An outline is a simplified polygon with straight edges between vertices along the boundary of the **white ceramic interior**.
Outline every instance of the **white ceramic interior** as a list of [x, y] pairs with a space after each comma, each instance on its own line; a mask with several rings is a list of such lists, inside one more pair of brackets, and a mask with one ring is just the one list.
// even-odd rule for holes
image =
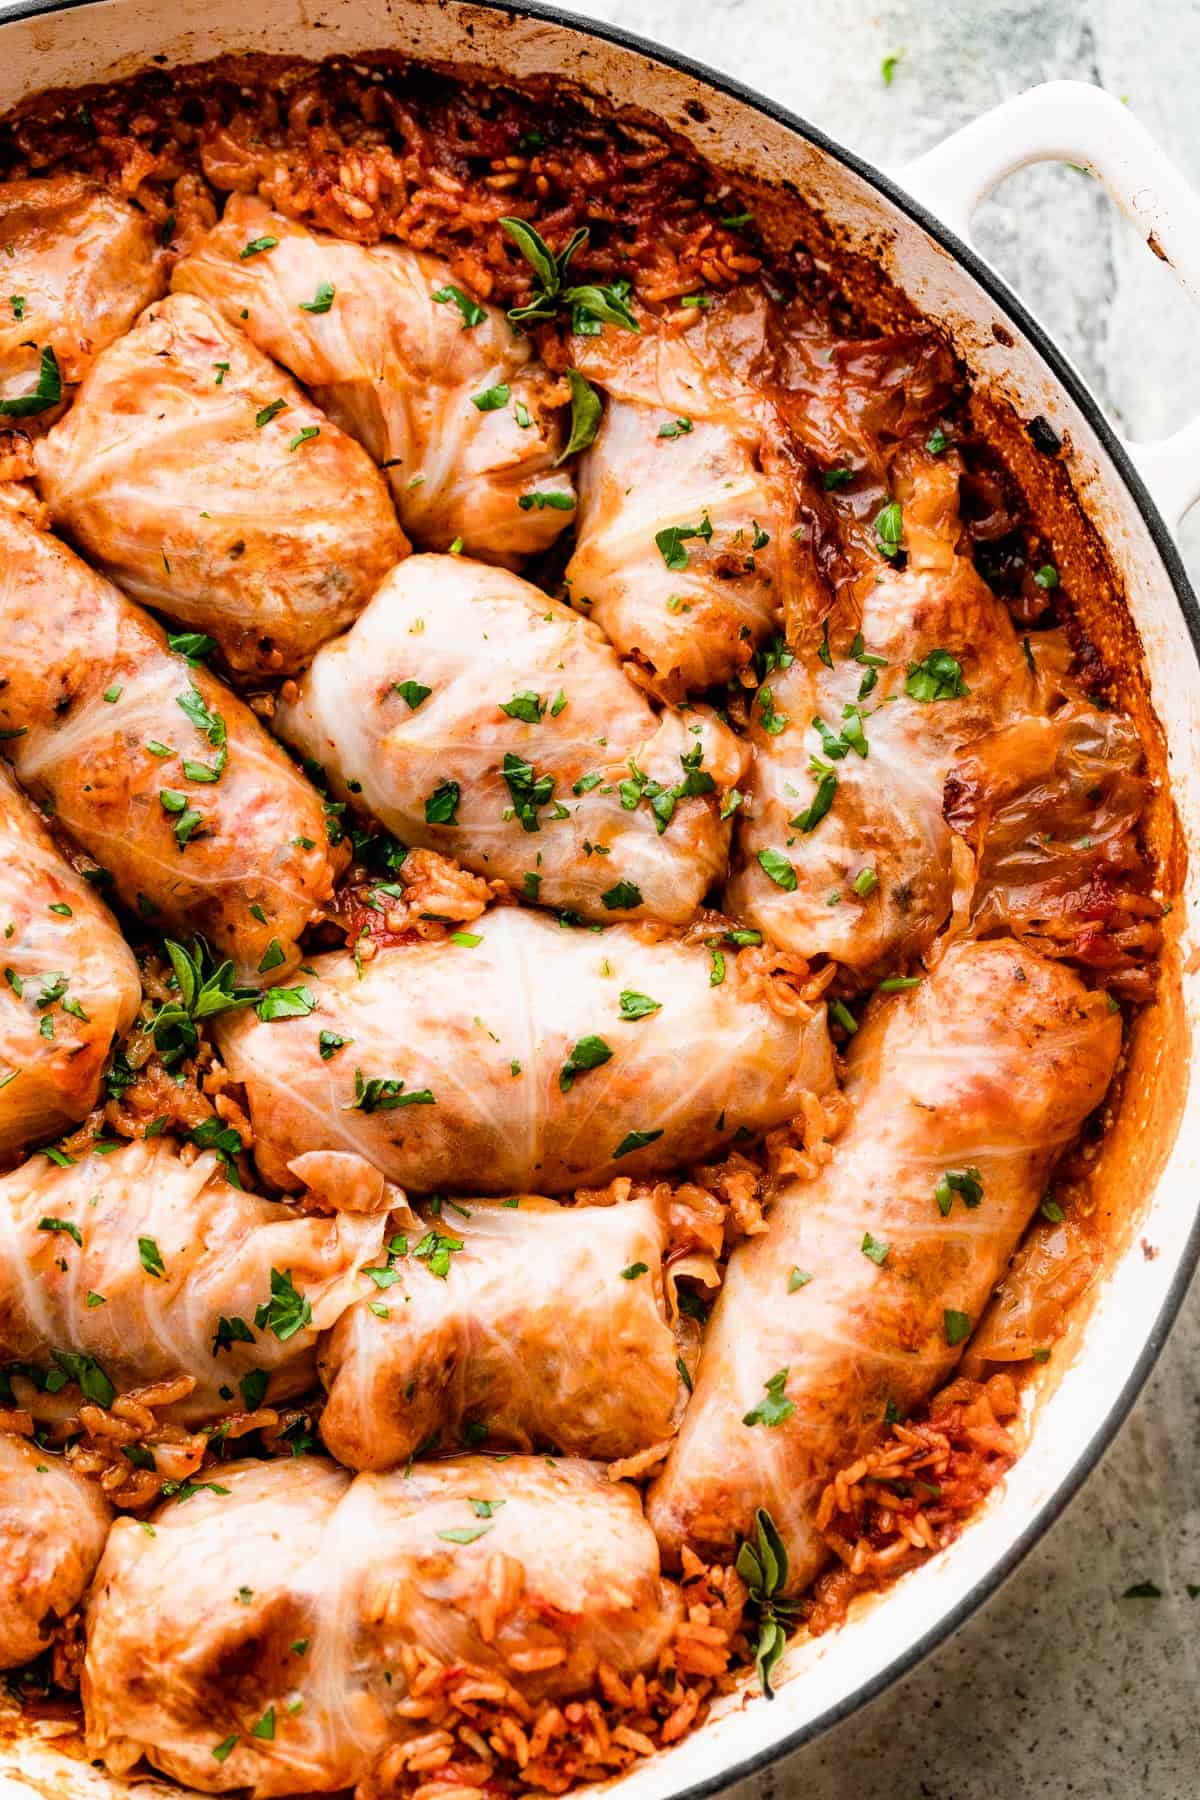
[[[970, 367], [1009, 396], [1024, 418], [1042, 414], [1069, 440], [1072, 480], [1112, 553], [1142, 643], [1154, 706], [1165, 730], [1174, 798], [1188, 842], [1200, 841], [1200, 618], [1161, 515], [1082, 384], [1016, 300], [964, 245], [892, 184], [806, 126], [703, 71], [561, 17], [451, 0], [195, 0], [94, 0], [57, 9], [24, 5], [0, 3], [0, 111], [42, 88], [120, 78], [155, 59], [170, 66], [237, 50], [320, 56], [384, 48], [427, 59], [491, 65], [510, 77], [560, 72], [619, 103], [653, 110], [723, 166], [791, 183], [852, 242], [869, 248], [924, 311], [945, 323]], [[980, 1517], [947, 1552], [853, 1615], [843, 1631], [792, 1648], [773, 1704], [747, 1692], [693, 1737], [623, 1778], [624, 1800], [711, 1792], [854, 1709], [939, 1640], [996, 1586], [1093, 1467], [1156, 1357], [1196, 1259], [1200, 1106], [1193, 1100], [1170, 1147], [1147, 1135], [1140, 1182], [1135, 1158], [1128, 1175], [1147, 1205], [1142, 1223], [1059, 1361], [1054, 1387], [1041, 1396], [1030, 1448]], [[942, 193], [961, 227], [975, 196], [1009, 167], [1043, 154], [1101, 163], [1108, 138], [1090, 103], [1058, 88], [1054, 134], [1014, 119], [911, 171], [912, 188], [934, 202]], [[130, 1791], [77, 1762], [67, 1764], [47, 1740], [27, 1739], [0, 1753], [0, 1793], [70, 1796]], [[1184, 972], [1195, 943], [1186, 917], [1167, 974], [1180, 999], [1165, 1054], [1139, 1079], [1163, 1084], [1160, 1098], [1182, 1101], [1200, 1032], [1200, 980]], [[1142, 457], [1142, 467], [1179, 508], [1193, 497], [1200, 461], [1186, 440]], [[1179, 243], [1182, 273], [1195, 220], [1180, 221], [1180, 210], [1195, 202], [1163, 176], [1156, 215], [1160, 243]], [[1145, 166], [1125, 143], [1136, 167], [1122, 175], [1118, 155], [1105, 170], [1134, 211], [1147, 200], [1129, 184]], [[156, 1782], [138, 1782], [140, 1795], [179, 1793]], [[1187, 918], [1195, 913], [1197, 873], [1192, 869]]]

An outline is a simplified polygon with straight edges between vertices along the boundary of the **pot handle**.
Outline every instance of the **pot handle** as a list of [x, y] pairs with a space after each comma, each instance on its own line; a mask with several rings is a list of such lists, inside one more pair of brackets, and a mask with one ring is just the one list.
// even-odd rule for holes
[[[1200, 197], [1126, 106], [1100, 88], [1071, 80], [1042, 84], [1003, 102], [897, 172], [896, 180], [970, 245], [970, 226], [976, 208], [1005, 177], [1021, 168], [1040, 161], [1067, 161], [1097, 176], [1140, 231], [1152, 252], [1169, 265], [1186, 292], [1200, 304]], [[1151, 443], [1126, 443], [1127, 451], [1168, 523], [1174, 527], [1200, 496], [1200, 419], [1199, 415], [1170, 437]]]

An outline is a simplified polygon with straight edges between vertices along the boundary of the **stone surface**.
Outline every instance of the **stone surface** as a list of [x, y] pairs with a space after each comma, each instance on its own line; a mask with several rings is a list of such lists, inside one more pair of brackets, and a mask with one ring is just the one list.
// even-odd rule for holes
[[[1200, 1597], [1189, 1598], [1186, 1585], [1200, 1583], [1200, 1292], [1195, 1289], [1158, 1367], [1116, 1444], [1072, 1507], [992, 1603], [905, 1681], [824, 1738], [736, 1790], [738, 1800], [1135, 1800], [1193, 1800], [1200, 1792]], [[895, 166], [1001, 99], [1038, 81], [1064, 77], [1096, 82], [1124, 99], [1200, 188], [1200, 129], [1193, 75], [1200, 66], [1200, 7], [1177, 0], [1137, 8], [1122, 0], [883, 0], [876, 8], [851, 0], [827, 7], [790, 0], [570, 0], [574, 11], [677, 47], [773, 96], [879, 163]], [[979, 215], [979, 244], [1051, 329], [1127, 436], [1152, 439], [1183, 424], [1200, 406], [1200, 336], [1191, 307], [1095, 183], [1068, 168], [1043, 166], [1010, 178]], [[1194, 582], [1200, 577], [1199, 507], [1181, 534]], [[1158, 1600], [1122, 1599], [1127, 1587], [1147, 1579], [1162, 1589]], [[902, 52], [891, 87], [881, 81], [881, 60]]]

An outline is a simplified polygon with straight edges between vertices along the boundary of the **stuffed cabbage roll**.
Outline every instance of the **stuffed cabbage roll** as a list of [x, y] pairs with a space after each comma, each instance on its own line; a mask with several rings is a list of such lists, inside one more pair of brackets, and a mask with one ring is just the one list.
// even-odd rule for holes
[[735, 1132], [768, 1129], [797, 1113], [801, 1094], [828, 1090], [834, 1078], [823, 1007], [810, 1008], [781, 980], [778, 1012], [771, 1004], [774, 977], [752, 978], [729, 951], [724, 981], [713, 986], [711, 953], [702, 946], [644, 936], [634, 927], [570, 929], [543, 915], [505, 906], [483, 914], [469, 944], [421, 942], [381, 950], [359, 967], [350, 951], [316, 957], [307, 981], [319, 1004], [312, 1016], [265, 1025], [248, 1011], [213, 1022], [228, 1073], [246, 1088], [259, 1170], [282, 1188], [295, 1184], [286, 1164], [301, 1150], [356, 1150], [392, 1179], [419, 1192], [555, 1193], [686, 1164], [732, 1141]]
[[407, 549], [384, 484], [365, 454], [241, 333], [199, 301], [175, 295], [147, 309], [133, 330], [98, 357], [70, 413], [36, 448], [40, 488], [57, 524], [131, 595], [184, 624], [212, 634], [235, 670], [272, 673], [295, 669], [355, 617], [380, 579]]
[[453, 285], [445, 263], [395, 243], [359, 244], [305, 228], [249, 194], [230, 197], [221, 221], [176, 268], [173, 288], [201, 296], [309, 388], [320, 405], [386, 469], [404, 529], [423, 548], [446, 550], [459, 538], [471, 556], [508, 565], [547, 548], [571, 521], [576, 498], [569, 474], [555, 467], [564, 444], [559, 412], [570, 392], [534, 359], [529, 340], [511, 329], [500, 308], [481, 306]]
[[414, 1651], [447, 1665], [447, 1680], [500, 1682], [525, 1702], [587, 1694], [601, 1660], [626, 1678], [653, 1666], [679, 1620], [679, 1591], [660, 1576], [658, 1554], [635, 1491], [583, 1462], [469, 1457], [390, 1475], [351, 1475], [316, 1456], [296, 1461], [234, 1465], [221, 1471], [222, 1495], [205, 1492], [153, 1515], [154, 1537], [126, 1518], [115, 1525], [92, 1592], [83, 1688], [89, 1752], [118, 1774], [143, 1757], [152, 1767], [207, 1792], [244, 1789], [255, 1799], [348, 1788], [366, 1777], [388, 1746], [428, 1729], [419, 1709], [404, 1710]]
[[67, 864], [49, 834], [4, 769], [0, 771], [0, 955], [4, 981], [0, 989], [0, 1155], [49, 1138], [83, 1118], [97, 1101], [102, 1072], [114, 1041], [130, 1027], [141, 1001], [141, 985], [136, 964], [111, 915], [91, 887]]
[[361, 1293], [374, 1291], [359, 1267], [379, 1256], [385, 1217], [311, 1216], [233, 1187], [209, 1151], [187, 1165], [169, 1140], [138, 1141], [62, 1168], [36, 1157], [0, 1181], [0, 1361], [54, 1367], [73, 1373], [80, 1357], [99, 1366], [101, 1390], [120, 1392], [184, 1373], [196, 1381], [190, 1395], [161, 1410], [165, 1420], [186, 1426], [295, 1397], [314, 1384], [316, 1340]]
[[322, 802], [250, 710], [200, 664], [169, 649], [159, 626], [49, 534], [0, 505], [0, 636], [4, 645], [0, 714], [5, 749], [24, 785], [70, 837], [108, 871], [115, 892], [135, 915], [175, 934], [201, 934], [248, 979], [263, 965], [284, 976], [300, 959], [299, 936], [320, 914], [346, 853], [330, 851]]
[[1038, 710], [1038, 685], [1005, 609], [965, 559], [937, 540], [923, 556], [905, 514], [911, 549], [908, 569], [888, 572], [868, 587], [861, 617], [839, 623], [818, 643], [799, 646], [759, 686], [753, 710], [754, 770], [749, 801], [738, 823], [727, 906], [782, 946], [808, 956], [822, 952], [868, 978], [924, 951], [952, 909], [954, 837], [942, 816], [943, 780], [959, 749], [1021, 711]]
[[650, 1516], [667, 1555], [676, 1558], [684, 1545], [730, 1553], [750, 1532], [756, 1507], [769, 1510], [789, 1550], [791, 1586], [804, 1587], [827, 1555], [813, 1516], [831, 1473], [872, 1447], [886, 1416], [905, 1416], [947, 1378], [1043, 1194], [1046, 1175], [1108, 1088], [1121, 1045], [1121, 1018], [1073, 972], [1007, 939], [952, 944], [932, 974], [910, 991], [874, 1000], [850, 1051], [846, 1092], [857, 1111], [828, 1164], [813, 1182], [795, 1184], [775, 1201], [768, 1232], [735, 1248], [704, 1344], [691, 1402], [665, 1471], [651, 1493]]
[[944, 805], [946, 820], [972, 849], [971, 869], [965, 877], [962, 910], [986, 931], [1005, 926], [1053, 953], [1066, 955], [1104, 971], [1106, 983], [1133, 998], [1148, 998], [1151, 982], [1144, 962], [1159, 948], [1158, 905], [1142, 893], [1148, 866], [1137, 837], [1148, 790], [1139, 738], [1130, 720], [1071, 698], [1048, 717], [1026, 716], [975, 742], [947, 774]]
[[320, 1426], [325, 1445], [339, 1461], [355, 1469], [392, 1469], [435, 1443], [441, 1452], [465, 1442], [528, 1450], [540, 1447], [606, 1460], [631, 1455], [668, 1436], [679, 1387], [676, 1342], [667, 1319], [662, 1269], [667, 1224], [650, 1194], [620, 1204], [571, 1208], [531, 1195], [443, 1208], [440, 1218], [425, 1221], [378, 1279], [382, 1292], [344, 1314], [320, 1347], [320, 1373], [329, 1395]]
[[719, 817], [746, 765], [745, 746], [707, 710], [657, 712], [628, 679], [599, 629], [514, 575], [455, 557], [418, 556], [393, 570], [351, 632], [321, 650], [294, 698], [278, 707], [273, 725], [280, 735], [322, 765], [340, 799], [354, 798], [405, 842], [436, 847], [480, 874], [503, 879], [526, 897], [606, 921], [616, 912], [685, 923], [726, 867], [730, 826]]
[[748, 663], [755, 646], [780, 621], [792, 575], [795, 499], [789, 464], [773, 452], [770, 409], [749, 385], [745, 368], [762, 335], [761, 306], [748, 311], [743, 302], [721, 305], [684, 333], [643, 333], [643, 340], [610, 328], [594, 340], [582, 340], [580, 368], [607, 388], [608, 401], [599, 435], [580, 460], [577, 544], [565, 576], [571, 602], [602, 627], [621, 653], [647, 664], [664, 692], [678, 694], [723, 682]]
[[22, 402], [15, 418], [42, 424], [59, 411], [57, 385], [79, 383], [97, 354], [130, 327], [138, 314], [165, 286], [162, 258], [151, 220], [142, 212], [83, 176], [58, 175], [0, 183], [0, 240], [5, 250], [4, 279], [6, 298], [0, 306], [0, 399]]
[[53, 1627], [69, 1614], [86, 1592], [104, 1547], [112, 1514], [98, 1487], [77, 1476], [60, 1456], [48, 1453], [30, 1440], [0, 1433], [0, 1669], [10, 1669], [31, 1661], [47, 1647]]

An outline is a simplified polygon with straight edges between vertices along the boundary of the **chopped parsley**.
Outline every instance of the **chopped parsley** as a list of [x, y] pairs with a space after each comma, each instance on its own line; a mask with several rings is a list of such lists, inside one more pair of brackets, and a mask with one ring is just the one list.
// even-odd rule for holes
[[300, 303], [300, 309], [311, 314], [324, 314], [330, 312], [336, 291], [334, 285], [327, 280], [320, 283], [312, 300]]
[[257, 1002], [255, 1009], [256, 1015], [261, 1022], [274, 1022], [284, 1019], [309, 1016], [317, 1005], [316, 997], [306, 985], [291, 988], [278, 987], [267, 990]]
[[146, 1273], [156, 1279], [160, 1279], [166, 1274], [165, 1265], [158, 1244], [154, 1238], [147, 1236], [139, 1236], [137, 1241], [140, 1263]]
[[575, 1044], [561, 1070], [558, 1083], [560, 1091], [564, 1093], [570, 1091], [577, 1075], [597, 1068], [608, 1062], [613, 1054], [611, 1047], [600, 1036], [590, 1035], [582, 1038]]
[[662, 1129], [648, 1130], [635, 1130], [628, 1132], [613, 1152], [613, 1160], [619, 1159], [628, 1154], [638, 1151], [661, 1138], [663, 1134]]
[[280, 1342], [286, 1342], [312, 1323], [312, 1312], [310, 1301], [295, 1288], [290, 1270], [282, 1272], [273, 1266], [270, 1272], [270, 1298], [256, 1307], [254, 1322], [258, 1329], [268, 1328]]
[[78, 1352], [54, 1350], [52, 1354], [59, 1369], [67, 1379], [76, 1382], [83, 1396], [101, 1406], [108, 1408], [116, 1397], [115, 1387], [100, 1364], [91, 1356]]
[[971, 1334], [971, 1322], [968, 1313], [951, 1309], [944, 1309], [944, 1331], [947, 1344], [953, 1348], [961, 1343]]
[[779, 850], [768, 848], [760, 851], [757, 857], [758, 862], [771, 881], [785, 891], [790, 892], [797, 888], [797, 878], [795, 870], [788, 858]]
[[485, 309], [467, 295], [459, 287], [448, 284], [433, 292], [433, 301], [440, 304], [451, 303], [458, 309], [462, 319], [462, 329], [469, 329], [484, 323], [486, 316]]
[[500, 711], [509, 717], [531, 724], [541, 723], [546, 710], [545, 704], [535, 692], [524, 690], [514, 694], [508, 701], [498, 703]]
[[773, 690], [765, 685], [759, 688], [756, 698], [760, 713], [760, 723], [763, 730], [768, 736], [779, 736], [789, 723], [789, 715], [776, 710]]
[[510, 388], [505, 382], [491, 387], [471, 397], [471, 403], [481, 412], [497, 411], [502, 410], [507, 406], [510, 396]]
[[458, 783], [450, 779], [439, 784], [425, 801], [425, 819], [428, 824], [457, 824], [457, 809], [460, 797], [460, 788]]
[[39, 1220], [37, 1228], [40, 1232], [68, 1235], [81, 1249], [83, 1240], [79, 1226], [72, 1221], [50, 1216], [45, 1216]]
[[393, 689], [406, 703], [411, 711], [415, 711], [432, 692], [431, 688], [411, 678], [393, 684]]
[[944, 1218], [950, 1215], [955, 1193], [961, 1197], [966, 1209], [974, 1209], [982, 1205], [983, 1193], [982, 1177], [978, 1167], [972, 1165], [963, 1170], [946, 1170], [938, 1182], [934, 1193], [939, 1212]]
[[414, 1257], [425, 1261], [431, 1274], [444, 1281], [448, 1277], [451, 1256], [463, 1250], [463, 1241], [431, 1228], [414, 1247], [412, 1253]]
[[923, 703], [952, 700], [969, 696], [971, 691], [965, 682], [961, 665], [947, 649], [934, 649], [919, 663], [910, 663], [904, 690], [908, 697]]
[[[512, 801], [513, 811], [527, 833], [540, 831], [539, 809], [549, 805], [553, 796], [554, 778], [547, 774], [539, 775], [532, 764], [513, 752], [505, 752], [501, 771]], [[525, 700], [529, 696], [514, 696], [514, 701]]]
[[[563, 511], [574, 510], [576, 503], [574, 495], [566, 490], [535, 490], [519, 496], [517, 503], [520, 510], [527, 512], [535, 509], [539, 511], [547, 509]], [[457, 540], [461, 551], [462, 539]]]
[[60, 371], [53, 348], [47, 346], [41, 349], [38, 378], [35, 387], [27, 394], [0, 400], [0, 417], [26, 417], [41, 413], [59, 403], [62, 397], [62, 384]]
[[631, 910], [641, 906], [643, 902], [642, 892], [636, 884], [623, 880], [615, 884], [601, 895], [602, 903], [607, 910]]
[[405, 1081], [395, 1078], [378, 1078], [364, 1079], [361, 1069], [355, 1068], [354, 1098], [344, 1110], [359, 1110], [368, 1114], [378, 1111], [387, 1111], [420, 1104], [436, 1104], [434, 1096], [429, 1089], [406, 1091]]
[[655, 542], [668, 569], [674, 572], [680, 572], [687, 569], [689, 561], [685, 540], [698, 539], [709, 542], [714, 533], [707, 511], [698, 524], [666, 527], [655, 533]]
[[160, 803], [164, 811], [175, 819], [173, 830], [180, 852], [184, 851], [196, 831], [204, 823], [202, 815], [191, 806], [188, 795], [176, 789], [164, 788], [159, 791]]
[[[827, 765], [814, 756], [810, 762], [810, 767], [817, 779], [817, 787], [810, 805], [788, 821], [791, 826], [805, 834], [812, 832], [830, 811], [838, 786], [837, 774]], [[796, 885], [793, 870], [791, 882], [783, 881], [778, 884], [791, 889]], [[766, 853], [760, 853], [760, 862]]]
[[764, 1398], [743, 1417], [742, 1423], [747, 1426], [763, 1425], [776, 1428], [796, 1411], [795, 1403], [785, 1397], [784, 1388], [789, 1371], [784, 1367], [766, 1381]]
[[216, 641], [205, 633], [184, 631], [167, 634], [167, 643], [170, 650], [185, 657], [194, 666], [209, 656], [216, 647]]
[[873, 523], [876, 536], [876, 547], [881, 555], [890, 560], [895, 560], [903, 546], [903, 520], [901, 506], [892, 501], [880, 510]]

